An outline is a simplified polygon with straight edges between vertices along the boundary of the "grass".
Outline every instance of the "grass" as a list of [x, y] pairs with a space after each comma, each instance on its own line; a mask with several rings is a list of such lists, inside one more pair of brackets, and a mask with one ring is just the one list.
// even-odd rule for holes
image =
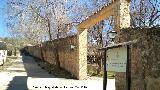
[[[87, 67], [87, 72], [89, 76], [103, 77], [104, 74], [103, 69], [103, 67], [99, 74], [97, 74], [97, 71], [98, 65], [94, 64], [88, 64]], [[107, 76], [110, 80], [111, 79], [115, 78], [115, 73], [113, 72], [107, 72]]]

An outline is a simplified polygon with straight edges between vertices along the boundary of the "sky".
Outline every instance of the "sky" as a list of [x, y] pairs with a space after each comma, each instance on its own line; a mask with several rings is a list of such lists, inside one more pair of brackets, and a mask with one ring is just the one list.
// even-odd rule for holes
[[9, 37], [9, 35], [7, 31], [6, 24], [6, 19], [5, 21], [6, 15], [6, 8], [5, 10], [6, 4], [6, 0], [0, 0], [0, 37]]
[[[6, 21], [5, 19], [7, 15], [6, 15], [6, 9], [5, 8], [6, 8], [6, 2], [7, 2], [7, 0], [0, 0], [0, 37], [10, 37], [9, 33], [7, 32]], [[79, 0], [78, 4], [84, 4], [84, 1], [88, 6], [91, 6], [90, 4], [92, 3], [90, 3], [91, 0]], [[76, 14], [70, 14], [71, 16]], [[89, 8], [94, 8], [94, 7], [89, 7]], [[157, 4], [157, 5], [160, 5], [160, 4]], [[160, 23], [160, 21], [157, 22]], [[105, 29], [109, 27], [106, 27]], [[101, 1], [101, 0], [98, 1]], [[160, 3], [160, 1], [159, 2]], [[70, 4], [70, 3], [69, 3]], [[158, 7], [158, 6], [157, 6]], [[160, 7], [160, 6], [159, 6]]]

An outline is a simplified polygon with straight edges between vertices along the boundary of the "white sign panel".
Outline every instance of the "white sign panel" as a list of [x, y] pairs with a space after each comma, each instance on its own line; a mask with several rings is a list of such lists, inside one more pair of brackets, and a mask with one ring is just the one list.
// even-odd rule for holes
[[126, 68], [127, 58], [127, 47], [118, 47], [120, 48], [115, 48], [107, 50], [107, 57], [106, 61], [107, 59], [106, 63], [106, 67], [107, 71], [122, 72], [126, 72]]

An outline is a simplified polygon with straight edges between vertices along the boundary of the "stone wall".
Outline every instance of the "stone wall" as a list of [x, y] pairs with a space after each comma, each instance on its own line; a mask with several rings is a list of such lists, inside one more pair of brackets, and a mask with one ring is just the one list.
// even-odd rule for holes
[[[81, 69], [79, 67], [79, 62], [78, 51], [77, 36], [71, 36], [73, 37], [69, 37], [56, 40], [50, 41], [45, 42], [40, 45], [32, 46], [30, 46], [26, 47], [26, 49], [29, 53], [30, 54], [45, 61], [50, 63], [51, 64], [56, 65], [56, 58], [57, 60], [56, 55], [57, 57], [56, 52], [57, 52], [56, 49], [58, 49], [59, 60], [60, 62], [60, 67], [68, 71], [74, 76], [79, 79], [79, 71], [81, 71]], [[75, 46], [75, 48], [71, 49], [71, 45]]]
[[[160, 48], [160, 28], [146, 28], [142, 29], [138, 28], [134, 28], [134, 29], [129, 28], [127, 29], [122, 29], [119, 35], [120, 41], [120, 42], [124, 42], [133, 40], [137, 39], [138, 41], [138, 42], [132, 45], [131, 50], [131, 88], [133, 90], [159, 90], [160, 86]], [[119, 90], [125, 90], [125, 73], [116, 73], [116, 89]]]

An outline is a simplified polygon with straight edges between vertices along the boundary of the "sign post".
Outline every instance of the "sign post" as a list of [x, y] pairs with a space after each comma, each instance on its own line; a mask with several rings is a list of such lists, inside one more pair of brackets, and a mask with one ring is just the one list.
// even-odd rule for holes
[[104, 75], [103, 79], [104, 77], [103, 82], [103, 90], [106, 90], [107, 84], [107, 76], [106, 63], [106, 57], [107, 59], [106, 55], [106, 51], [108, 50], [105, 50], [104, 55]]
[[132, 43], [136, 43], [138, 41], [136, 40], [132, 41], [122, 43], [116, 44], [109, 46], [108, 46], [104, 48], [98, 49], [101, 50], [105, 50], [105, 53], [104, 56], [105, 54], [104, 58], [105, 56], [104, 63], [104, 70], [103, 85], [103, 90], [106, 90], [107, 84], [107, 71], [121, 72], [125, 72], [126, 74], [126, 90], [131, 90], [131, 51], [130, 46]]
[[131, 46], [127, 45], [127, 59], [126, 72], [126, 90], [131, 90], [131, 60], [130, 51], [130, 47]]

